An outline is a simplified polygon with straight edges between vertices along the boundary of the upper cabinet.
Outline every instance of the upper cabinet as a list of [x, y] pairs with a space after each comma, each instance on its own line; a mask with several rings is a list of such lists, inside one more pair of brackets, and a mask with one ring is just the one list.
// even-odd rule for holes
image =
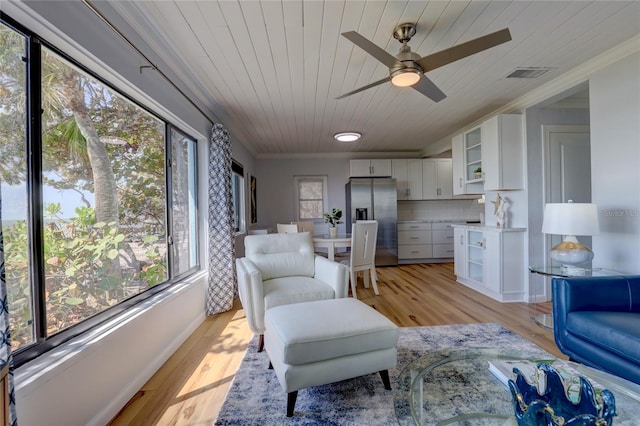
[[518, 114], [502, 114], [494, 117], [484, 122], [481, 127], [482, 135], [482, 162], [484, 174], [484, 191], [507, 190], [517, 190], [524, 189], [524, 148], [522, 124], [522, 116]]
[[418, 200], [422, 199], [423, 192], [422, 185], [422, 159], [392, 159], [392, 172], [391, 176], [396, 179], [397, 185], [397, 200]]
[[422, 159], [422, 199], [428, 200], [431, 199], [449, 199], [453, 198], [452, 159]]
[[350, 160], [350, 177], [388, 177], [392, 176], [392, 161], [389, 159], [383, 159], [361, 160]]
[[481, 194], [486, 191], [505, 190], [515, 190], [524, 188], [524, 145], [522, 131], [522, 116], [518, 114], [502, 114], [487, 120], [481, 125], [454, 137], [452, 141], [453, 173], [453, 195], [474, 194]]
[[482, 131], [481, 127], [477, 127], [469, 131], [456, 136], [452, 140], [452, 159], [453, 195], [476, 194], [484, 194], [482, 158], [482, 143], [481, 141]]
[[392, 176], [396, 179], [398, 191], [397, 200], [424, 200], [453, 199], [452, 176], [452, 160], [448, 158], [435, 158], [433, 159], [396, 159], [392, 160]]

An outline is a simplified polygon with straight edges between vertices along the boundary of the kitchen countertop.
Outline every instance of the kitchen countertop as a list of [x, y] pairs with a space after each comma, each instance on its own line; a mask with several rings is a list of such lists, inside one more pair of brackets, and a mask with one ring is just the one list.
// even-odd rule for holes
[[484, 231], [503, 232], [522, 232], [527, 230], [527, 228], [501, 228], [494, 226], [488, 226], [477, 224], [454, 223], [450, 226], [455, 227]]
[[480, 223], [479, 219], [421, 219], [419, 220], [398, 220], [397, 223], [430, 223], [443, 222], [455, 224], [478, 224]]

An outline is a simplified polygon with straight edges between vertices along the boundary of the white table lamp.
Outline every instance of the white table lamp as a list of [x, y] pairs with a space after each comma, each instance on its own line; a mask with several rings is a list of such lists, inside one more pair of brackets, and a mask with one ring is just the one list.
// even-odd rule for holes
[[561, 243], [553, 247], [550, 252], [551, 259], [560, 263], [565, 267], [571, 267], [591, 261], [594, 256], [592, 250], [577, 241], [576, 235], [589, 236], [599, 234], [599, 226], [597, 205], [589, 203], [574, 203], [570, 201], [567, 203], [549, 203], [545, 205], [542, 233], [549, 234], [563, 235], [564, 239]]

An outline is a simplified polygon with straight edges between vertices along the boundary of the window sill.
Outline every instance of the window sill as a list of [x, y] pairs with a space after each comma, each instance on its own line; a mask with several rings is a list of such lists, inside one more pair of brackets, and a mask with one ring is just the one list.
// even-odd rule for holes
[[111, 334], [116, 332], [130, 322], [159, 304], [167, 302], [176, 297], [196, 283], [206, 278], [207, 271], [200, 271], [181, 282], [157, 294], [93, 329], [64, 343], [16, 369], [15, 374], [15, 388], [22, 393], [30, 393], [32, 386], [36, 386], [43, 380], [49, 380], [49, 376], [55, 376], [95, 351], [100, 350], [100, 343]]

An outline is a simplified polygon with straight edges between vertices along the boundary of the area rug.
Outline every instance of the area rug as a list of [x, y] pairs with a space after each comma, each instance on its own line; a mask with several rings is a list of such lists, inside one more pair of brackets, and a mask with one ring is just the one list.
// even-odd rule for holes
[[[290, 418], [286, 417], [287, 396], [282, 389], [273, 370], [268, 369], [269, 360], [266, 352], [257, 353], [257, 337], [249, 345], [242, 362], [234, 378], [215, 425], [364, 425], [368, 426], [397, 424], [395, 417], [393, 391], [385, 391], [379, 374], [373, 374], [331, 384], [300, 390], [297, 399], [294, 416]], [[405, 366], [430, 351], [453, 348], [498, 348], [507, 351], [526, 351], [548, 357], [547, 353], [537, 346], [498, 324], [474, 324], [400, 328], [397, 368], [389, 370], [392, 387]]]

